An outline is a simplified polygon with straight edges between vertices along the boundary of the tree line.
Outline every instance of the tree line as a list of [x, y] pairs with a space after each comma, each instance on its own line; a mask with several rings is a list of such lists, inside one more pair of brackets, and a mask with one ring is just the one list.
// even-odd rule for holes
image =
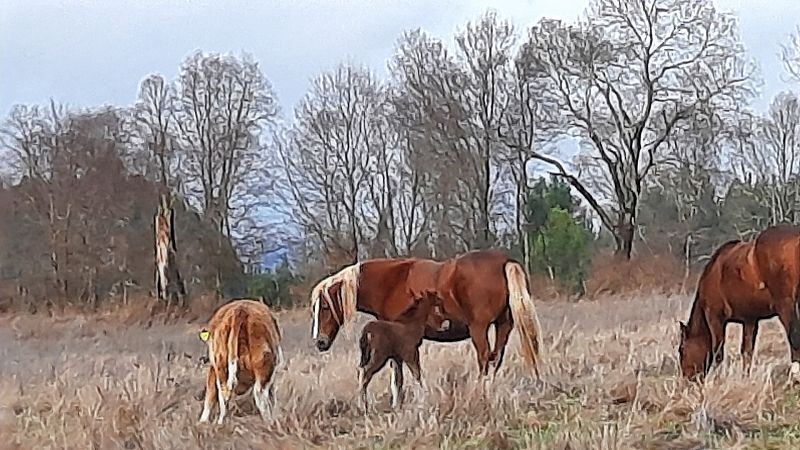
[[[780, 92], [764, 114], [751, 108], [759, 82], [756, 62], [741, 43], [735, 15], [718, 10], [711, 0], [593, 0], [584, 18], [572, 22], [544, 19], [523, 30], [491, 10], [461, 27], [449, 41], [417, 28], [400, 35], [387, 62], [388, 77], [380, 77], [367, 66], [347, 62], [317, 75], [291, 117], [285, 117], [266, 75], [252, 57], [196, 52], [185, 59], [174, 81], [155, 74], [143, 79], [135, 104], [99, 111], [67, 111], [58, 105], [16, 105], [3, 125], [3, 152], [11, 170], [4, 183], [7, 190], [33, 179], [47, 187], [37, 198], [36, 212], [57, 243], [62, 224], [74, 218], [67, 202], [57, 198], [56, 173], [69, 180], [90, 176], [77, 161], [76, 124], [103, 117], [107, 122], [94, 124], [88, 159], [114, 155], [127, 177], [138, 177], [182, 199], [188, 211], [195, 211], [219, 249], [229, 245], [243, 271], [257, 271], [265, 254], [290, 244], [301, 272], [315, 275], [338, 265], [369, 257], [409, 255], [443, 258], [475, 248], [505, 247], [531, 268], [578, 285], [593, 249], [609, 247], [620, 258], [630, 258], [637, 251], [670, 252], [694, 265], [724, 240], [747, 236], [768, 224], [795, 220], [800, 208], [798, 177], [800, 105], [796, 92]], [[786, 75], [800, 82], [800, 36], [797, 32], [780, 49]], [[115, 214], [85, 214], [87, 221], [119, 221]], [[96, 257], [109, 251], [103, 240]], [[94, 213], [101, 206], [83, 206]]]

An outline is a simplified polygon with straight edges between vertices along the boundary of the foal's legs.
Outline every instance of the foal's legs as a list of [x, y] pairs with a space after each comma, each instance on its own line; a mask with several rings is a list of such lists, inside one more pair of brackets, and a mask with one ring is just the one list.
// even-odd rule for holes
[[488, 373], [488, 366], [490, 351], [489, 352], [488, 331], [488, 323], [473, 323], [469, 325], [470, 335], [477, 354], [477, 358], [479, 369], [479, 374], [485, 377]]
[[743, 329], [741, 351], [743, 358], [743, 365], [745, 372], [749, 373], [751, 366], [755, 343], [758, 331], [758, 321], [756, 321], [743, 323]]
[[503, 314], [495, 322], [496, 336], [496, 340], [494, 349], [489, 356], [489, 360], [493, 363], [495, 368], [494, 373], [496, 375], [500, 368], [503, 361], [506, 345], [514, 324], [510, 313], [510, 309], [507, 307]]
[[[364, 408], [365, 414], [368, 413], [368, 400], [367, 389], [373, 377], [385, 364], [387, 360], [377, 361], [370, 360], [367, 366], [363, 368], [360, 377], [360, 390], [361, 398]], [[376, 364], [376, 362], [380, 362], [380, 364]]]
[[394, 358], [390, 360], [390, 365], [392, 366], [391, 379], [391, 385], [390, 385], [392, 397], [392, 408], [396, 408], [403, 403], [403, 368], [402, 361]]
[[421, 375], [421, 369], [419, 359], [419, 352], [417, 349], [406, 362], [413, 376], [420, 386], [423, 386]]

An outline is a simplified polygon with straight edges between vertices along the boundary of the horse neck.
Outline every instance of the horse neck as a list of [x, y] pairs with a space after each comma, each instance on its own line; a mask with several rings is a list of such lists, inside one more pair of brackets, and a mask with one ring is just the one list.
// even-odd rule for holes
[[[356, 303], [357, 311], [371, 315], [379, 319], [388, 319], [387, 311], [390, 309], [387, 303], [389, 299], [385, 294], [396, 287], [394, 284], [386, 285], [382, 276], [367, 276], [361, 275], [359, 282]], [[399, 270], [403, 267], [392, 267], [393, 260], [370, 260], [362, 263], [362, 274], [377, 270]], [[389, 269], [385, 269], [388, 265]]]
[[689, 337], [700, 336], [705, 336], [710, 338], [711, 334], [705, 315], [704, 310], [703, 298], [698, 291], [698, 293], [692, 306], [692, 307], [687, 325], [689, 333]]
[[380, 318], [382, 317], [380, 304], [374, 299], [374, 297], [366, 294], [363, 289], [359, 288], [359, 292], [357, 293], [356, 306], [357, 311], [371, 315]]

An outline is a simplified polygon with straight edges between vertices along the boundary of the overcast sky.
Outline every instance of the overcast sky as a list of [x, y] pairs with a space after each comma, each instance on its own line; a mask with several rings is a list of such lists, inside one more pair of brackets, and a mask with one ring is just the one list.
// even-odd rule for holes
[[[396, 40], [404, 30], [420, 27], [439, 37], [450, 40], [454, 31], [481, 14], [489, 5], [523, 29], [544, 16], [571, 20], [583, 12], [589, 0], [565, 0], [437, 1], [433, 0], [377, 1], [315, 1], [293, 0], [280, 1], [114, 0], [1, 0], [0, 5], [0, 114], [5, 115], [14, 103], [42, 103], [50, 97], [79, 108], [104, 104], [127, 105], [134, 101], [139, 81], [148, 73], [159, 72], [172, 79], [184, 57], [195, 49], [220, 52], [250, 52], [256, 57], [278, 94], [286, 118], [291, 117], [292, 107], [300, 100], [314, 75], [344, 60], [364, 63], [382, 74]], [[744, 43], [759, 63], [765, 83], [757, 107], [764, 108], [775, 93], [791, 87], [782, 81], [783, 73], [778, 57], [780, 45], [800, 22], [800, 0], [717, 0], [722, 9], [738, 11]]]

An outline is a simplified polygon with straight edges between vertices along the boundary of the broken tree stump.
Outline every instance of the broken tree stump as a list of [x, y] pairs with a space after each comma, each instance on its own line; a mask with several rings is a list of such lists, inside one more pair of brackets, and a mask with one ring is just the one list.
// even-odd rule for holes
[[155, 218], [155, 271], [156, 293], [157, 299], [165, 301], [169, 305], [175, 303], [182, 307], [186, 305], [186, 290], [177, 263], [177, 250], [174, 226], [173, 198], [167, 194], [162, 194]]

